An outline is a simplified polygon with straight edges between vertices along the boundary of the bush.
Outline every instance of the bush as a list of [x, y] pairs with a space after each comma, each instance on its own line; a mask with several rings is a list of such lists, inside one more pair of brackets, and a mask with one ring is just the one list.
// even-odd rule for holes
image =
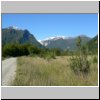
[[77, 74], [83, 73], [81, 74], [86, 75], [87, 75], [90, 69], [90, 65], [88, 59], [87, 61], [87, 57], [88, 51], [86, 46], [82, 46], [81, 43], [81, 38], [79, 37], [77, 42], [78, 50], [79, 53], [77, 55], [71, 56], [73, 57], [69, 60], [71, 60], [70, 66], [73, 71]]
[[71, 62], [70, 65], [71, 69], [76, 73], [74, 74], [78, 74], [79, 75], [81, 73], [86, 75], [87, 74], [88, 74], [90, 67], [89, 68], [90, 65], [88, 61], [88, 60], [80, 58], [81, 57], [73, 57], [75, 58], [71, 58]]
[[18, 55], [19, 51], [18, 47], [15, 45], [5, 45], [2, 50], [3, 52], [2, 51], [3, 57], [10, 56], [14, 56], [14, 57]]
[[51, 59], [56, 59], [55, 54], [54, 52], [49, 51], [44, 54], [44, 58], [48, 60], [49, 61]]
[[98, 60], [97, 56], [94, 56], [93, 59], [93, 63], [97, 63], [98, 61]]
[[36, 54], [36, 55], [40, 53], [40, 49], [35, 46], [31, 45], [23, 44], [6, 44], [4, 47], [3, 45], [2, 52], [3, 57], [11, 56], [14, 57], [26, 55], [31, 55], [29, 54], [33, 55]]

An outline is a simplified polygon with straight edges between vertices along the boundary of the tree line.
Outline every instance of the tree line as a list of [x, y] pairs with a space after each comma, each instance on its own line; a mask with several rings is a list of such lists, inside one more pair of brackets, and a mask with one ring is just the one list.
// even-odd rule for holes
[[63, 55], [61, 56], [68, 55], [72, 54], [72, 52], [68, 50], [63, 51], [63, 50], [55, 48], [50, 49], [46, 48], [40, 48], [34, 45], [30, 44], [5, 44], [7, 45], [3, 45], [2, 48], [2, 56], [5, 57], [11, 57], [9, 56], [14, 57], [22, 56], [27, 55], [25, 56], [30, 55], [37, 55], [42, 57], [50, 55], [55, 56], [59, 56]]
[[[2, 56], [5, 57], [14, 57], [23, 56], [27, 55], [25, 56], [30, 55], [34, 55], [32, 56], [37, 55], [41, 57], [52, 56], [52, 57], [55, 56], [68, 56], [66, 55], [70, 56], [79, 54], [79, 53], [78, 49], [77, 51], [71, 51], [67, 49], [68, 50], [64, 50], [57, 48], [51, 48], [53, 49], [45, 48], [40, 48], [34, 45], [30, 44], [19, 44], [15, 43], [17, 44], [8, 44], [2, 45]], [[88, 50], [88, 54], [87, 55], [95, 54], [96, 53], [89, 51], [91, 50]], [[82, 49], [83, 51], [84, 49], [84, 45]]]

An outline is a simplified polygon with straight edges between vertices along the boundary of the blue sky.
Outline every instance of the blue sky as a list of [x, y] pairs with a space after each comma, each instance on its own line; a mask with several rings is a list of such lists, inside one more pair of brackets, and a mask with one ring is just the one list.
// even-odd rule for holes
[[37, 40], [42, 40], [49, 37], [56, 36], [61, 36], [74, 37], [80, 35], [86, 35], [90, 37], [95, 37], [93, 36], [97, 35], [98, 31], [98, 15], [96, 14], [2, 14], [2, 28], [5, 28], [11, 26], [16, 26], [22, 29], [28, 29], [30, 32], [31, 33], [35, 36]]

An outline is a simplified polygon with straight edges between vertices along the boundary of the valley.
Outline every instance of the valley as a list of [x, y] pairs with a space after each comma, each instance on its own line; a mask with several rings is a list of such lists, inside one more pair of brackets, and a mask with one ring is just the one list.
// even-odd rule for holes
[[[27, 29], [24, 30], [13, 27], [9, 27], [9, 28], [2, 29], [2, 58], [4, 59], [2, 62], [2, 85], [5, 86], [33, 86], [97, 86], [98, 84], [98, 35], [92, 38], [88, 37], [84, 35], [80, 35], [76, 37], [72, 37], [68, 38], [69, 37], [61, 36], [51, 37], [47, 39], [42, 41], [38, 41], [34, 36], [34, 35], [30, 33]], [[5, 62], [9, 62], [6, 65]]]

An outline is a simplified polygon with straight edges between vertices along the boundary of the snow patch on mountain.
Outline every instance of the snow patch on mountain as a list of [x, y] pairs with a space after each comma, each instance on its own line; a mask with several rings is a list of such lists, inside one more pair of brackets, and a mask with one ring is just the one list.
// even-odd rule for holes
[[38, 40], [38, 43], [39, 41], [42, 45], [46, 46], [50, 44], [50, 41], [54, 41], [62, 39], [62, 40], [69, 39], [72, 37], [60, 36], [53, 36], [55, 37], [50, 37], [43, 40]]
[[20, 30], [22, 29], [17, 28], [19, 27], [14, 26], [11, 26], [7, 28], [10, 29]]
[[37, 41], [43, 45], [43, 42], [40, 40]]
[[41, 41], [46, 41], [53, 40], [66, 39], [70, 37], [60, 36], [53, 36], [55, 37], [50, 37], [43, 40]]

